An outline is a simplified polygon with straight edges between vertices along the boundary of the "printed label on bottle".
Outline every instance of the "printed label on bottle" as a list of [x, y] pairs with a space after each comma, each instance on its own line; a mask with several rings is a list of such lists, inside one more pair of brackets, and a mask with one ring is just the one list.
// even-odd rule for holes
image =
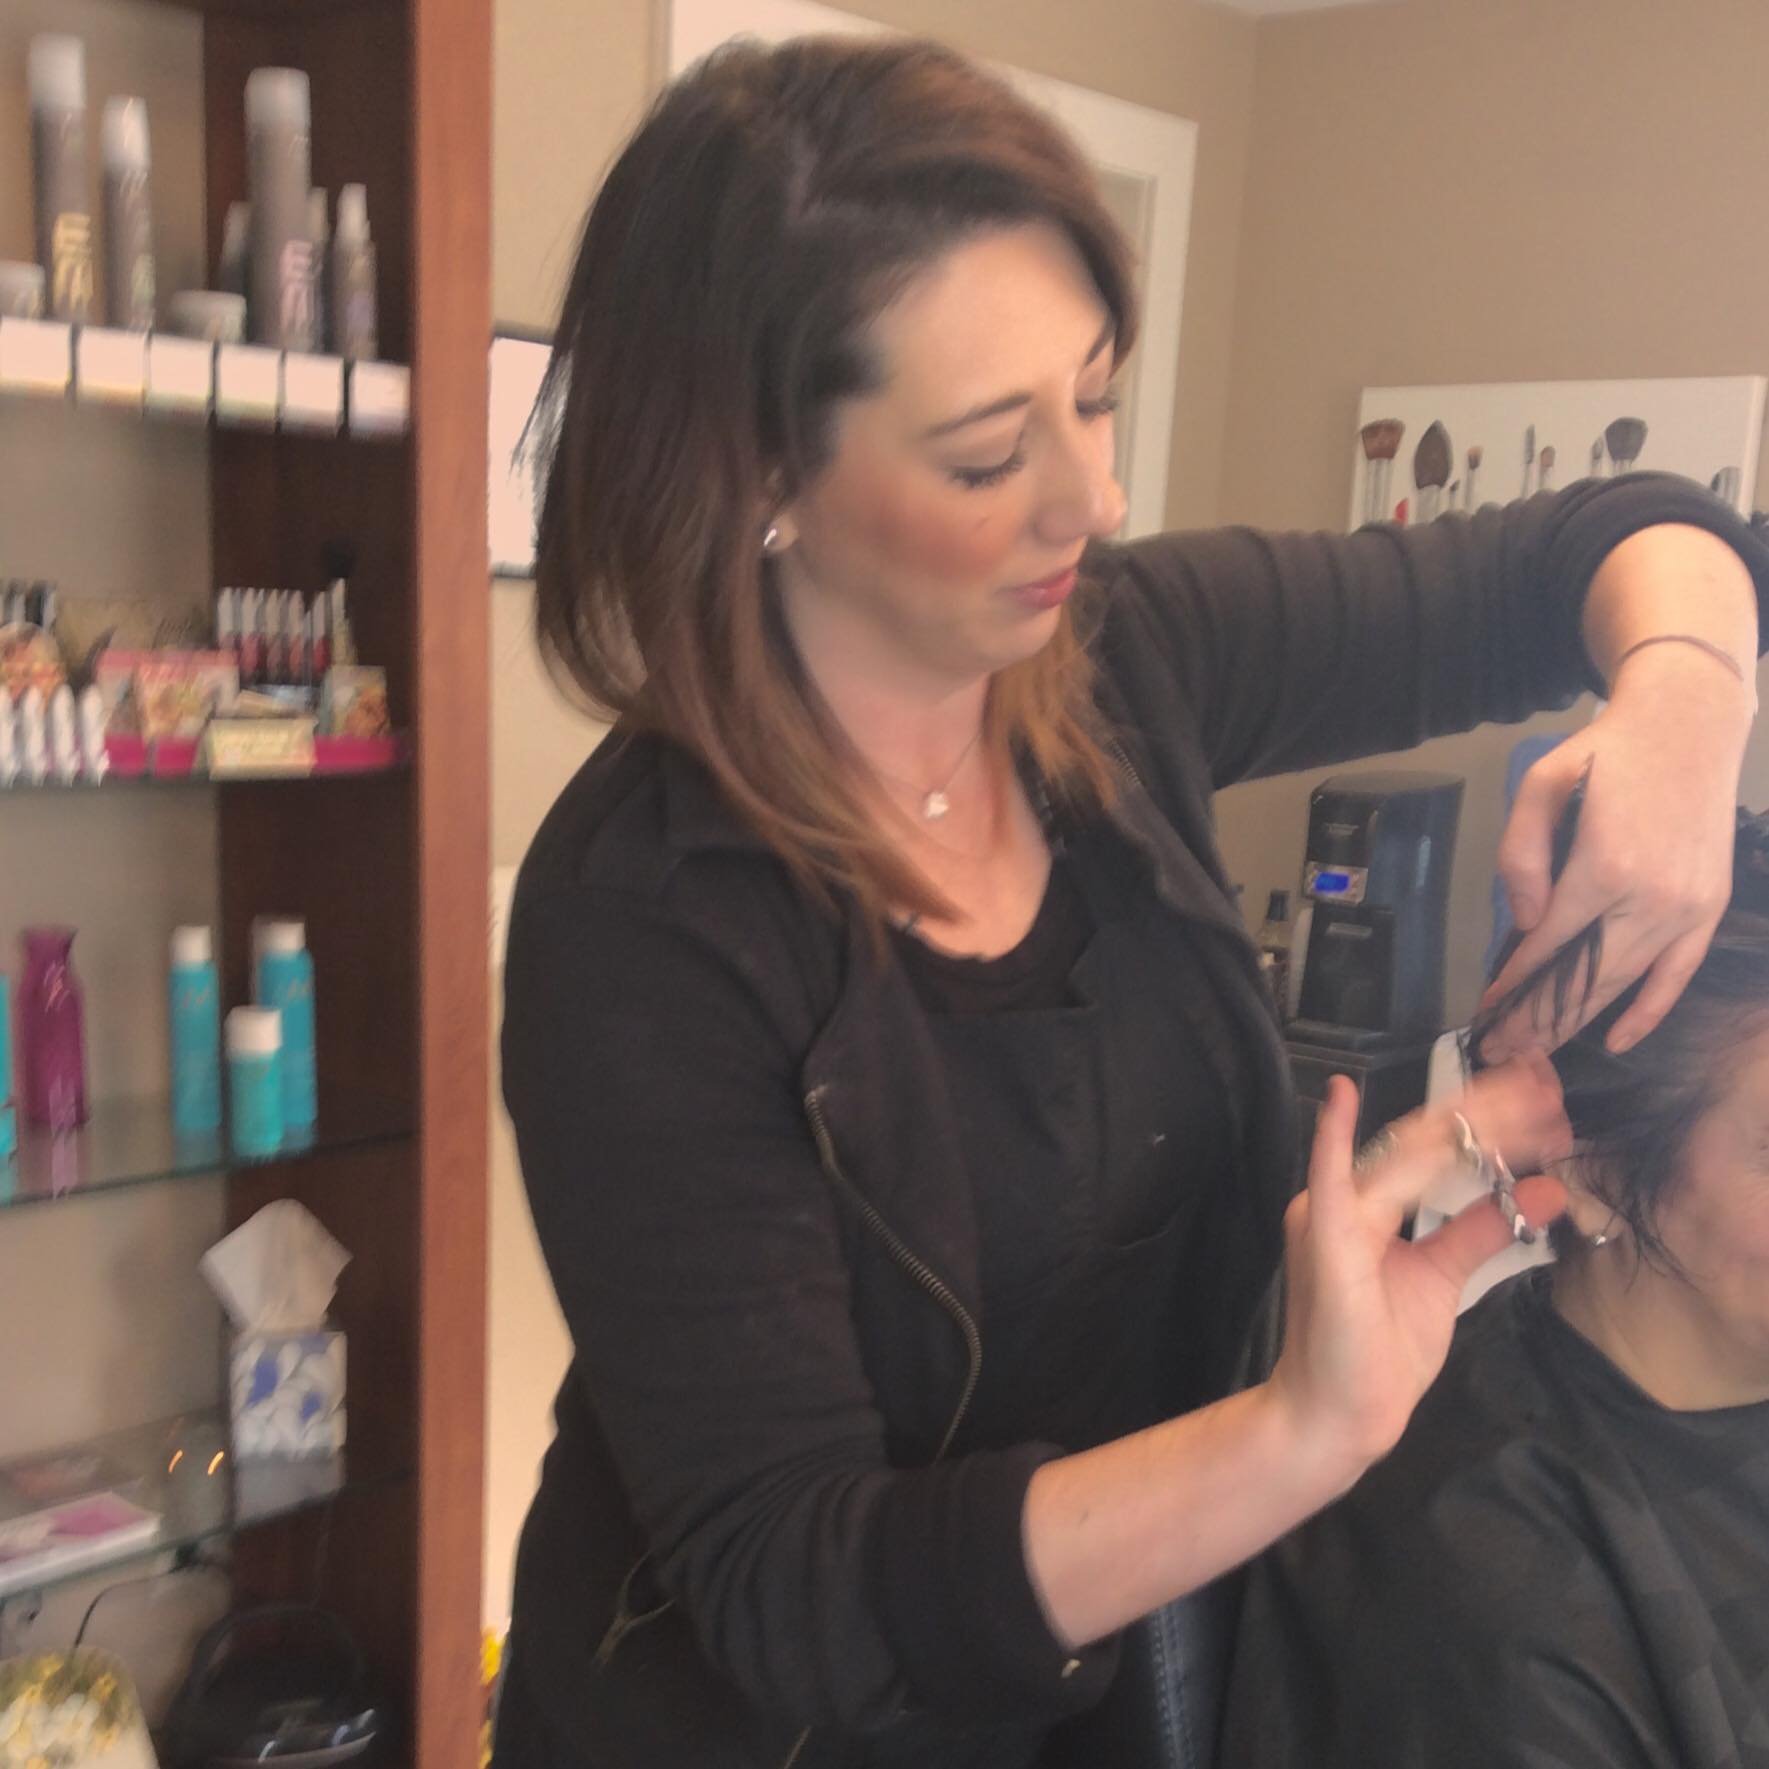
[[93, 299], [93, 272], [91, 252], [91, 224], [89, 215], [72, 211], [65, 211], [55, 217], [51, 239], [52, 273], [51, 311], [59, 318], [84, 321], [89, 315]]
[[313, 342], [314, 312], [312, 270], [312, 254], [310, 242], [297, 237], [285, 242], [280, 258], [278, 277], [280, 297], [280, 341], [286, 349], [309, 349]]

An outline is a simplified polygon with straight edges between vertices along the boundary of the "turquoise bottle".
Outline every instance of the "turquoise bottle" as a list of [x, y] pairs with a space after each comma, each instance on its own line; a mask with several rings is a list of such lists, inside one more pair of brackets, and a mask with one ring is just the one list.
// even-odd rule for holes
[[226, 1023], [229, 1076], [230, 1133], [234, 1153], [245, 1158], [263, 1158], [278, 1153], [284, 1140], [281, 1018], [275, 1009], [243, 1007], [230, 1011]]
[[295, 919], [266, 921], [260, 925], [255, 986], [256, 1004], [280, 1012], [282, 1027], [283, 1120], [288, 1129], [304, 1129], [316, 1123], [317, 1105], [313, 964], [305, 942], [305, 922]]
[[169, 992], [173, 1130], [180, 1138], [213, 1135], [221, 1126], [221, 1029], [219, 989], [210, 927], [189, 926], [176, 929], [172, 937]]
[[5, 973], [0, 973], [0, 1162], [10, 1160], [16, 1152], [17, 1144], [16, 1114], [12, 1101], [12, 1076], [10, 982]]

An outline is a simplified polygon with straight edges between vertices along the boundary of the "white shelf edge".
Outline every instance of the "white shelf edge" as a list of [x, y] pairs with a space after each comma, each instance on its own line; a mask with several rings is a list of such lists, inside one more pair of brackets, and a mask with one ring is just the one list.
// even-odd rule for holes
[[332, 355], [275, 351], [254, 345], [213, 345], [164, 333], [132, 334], [109, 328], [0, 317], [0, 402], [57, 401], [126, 415], [322, 437], [342, 435], [368, 439], [399, 439], [410, 431], [410, 368], [400, 363], [348, 361]]

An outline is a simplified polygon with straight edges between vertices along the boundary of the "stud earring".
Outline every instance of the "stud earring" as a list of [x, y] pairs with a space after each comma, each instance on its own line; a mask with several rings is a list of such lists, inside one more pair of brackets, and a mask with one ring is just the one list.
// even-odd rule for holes
[[767, 556], [773, 556], [781, 550], [782, 538], [778, 523], [770, 523], [764, 533], [762, 540], [762, 553]]

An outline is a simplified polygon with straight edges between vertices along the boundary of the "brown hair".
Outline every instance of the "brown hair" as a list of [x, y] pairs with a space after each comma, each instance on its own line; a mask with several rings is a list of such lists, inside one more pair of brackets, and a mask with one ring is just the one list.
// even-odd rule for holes
[[[1136, 323], [1127, 249], [1080, 154], [1059, 128], [989, 73], [929, 41], [808, 38], [770, 49], [743, 42], [715, 52], [665, 89], [610, 171], [588, 214], [538, 412], [548, 469], [537, 546], [537, 620], [543, 653], [600, 711], [672, 738], [700, 758], [734, 808], [809, 886], [850, 891], [874, 917], [893, 905], [937, 914], [944, 906], [925, 879], [879, 835], [852, 783], [852, 752], [798, 664], [761, 551], [762, 516], [811, 482], [829, 458], [835, 403], [878, 385], [863, 328], [919, 268], [992, 227], [1053, 223], [1073, 242], [1115, 321], [1118, 356], [1130, 349]], [[1024, 751], [1060, 799], [1101, 802], [1112, 777], [1093, 735], [1089, 662], [1069, 610], [1043, 652], [994, 678], [987, 721], [991, 743]]]

